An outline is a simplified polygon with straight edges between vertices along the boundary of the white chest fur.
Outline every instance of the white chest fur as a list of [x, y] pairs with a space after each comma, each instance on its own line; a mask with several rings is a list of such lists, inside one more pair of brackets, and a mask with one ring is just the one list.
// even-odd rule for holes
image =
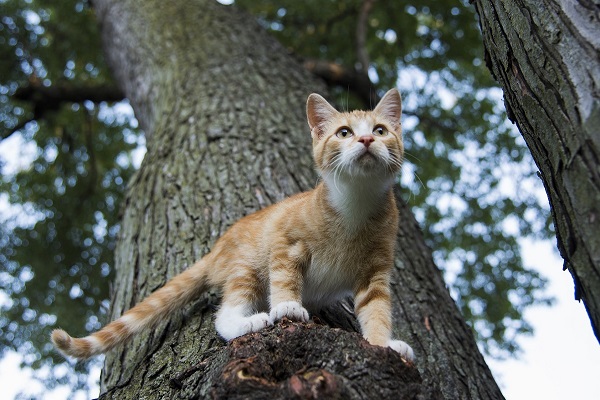
[[383, 198], [393, 184], [395, 178], [390, 176], [362, 177], [349, 178], [347, 177], [339, 177], [336, 179], [331, 175], [324, 176], [328, 190], [330, 203], [340, 214], [344, 219], [344, 225], [346, 225], [349, 233], [364, 224], [367, 219], [381, 206]]
[[319, 308], [348, 296], [352, 294], [352, 290], [356, 280], [356, 276], [352, 271], [348, 269], [348, 260], [322, 257], [316, 254], [305, 272], [303, 290], [303, 303], [310, 308]]

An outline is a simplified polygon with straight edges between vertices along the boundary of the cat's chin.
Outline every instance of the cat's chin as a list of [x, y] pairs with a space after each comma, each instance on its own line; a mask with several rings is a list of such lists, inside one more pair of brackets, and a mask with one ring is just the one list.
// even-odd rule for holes
[[372, 177], [380, 176], [391, 170], [390, 169], [389, 166], [376, 155], [370, 152], [365, 152], [365, 153], [357, 157], [353, 162], [351, 170], [351, 175], [359, 176]]
[[368, 186], [381, 186], [382, 184], [387, 187], [389, 185], [386, 183], [396, 175], [390, 175], [389, 171], [382, 172], [381, 165], [375, 166], [366, 165], [368, 166], [360, 166], [353, 168], [351, 172], [347, 175], [348, 179], [354, 181], [358, 181], [362, 182]]
[[373, 153], [369, 152], [365, 152], [357, 158], [355, 162], [361, 167], [364, 168], [372, 169], [381, 168], [381, 162]]
[[377, 161], [378, 159], [378, 157], [373, 153], [369, 151], [365, 151], [364, 153], [357, 157], [357, 160], [370, 160]]

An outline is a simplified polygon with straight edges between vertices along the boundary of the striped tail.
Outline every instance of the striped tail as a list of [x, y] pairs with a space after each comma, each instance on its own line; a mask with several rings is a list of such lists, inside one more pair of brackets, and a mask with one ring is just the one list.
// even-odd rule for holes
[[207, 288], [207, 271], [204, 258], [185, 271], [175, 277], [164, 286], [153, 293], [118, 319], [110, 323], [100, 330], [83, 338], [72, 338], [65, 330], [57, 329], [52, 332], [51, 339], [55, 347], [66, 356], [70, 356], [79, 359], [85, 359], [105, 352], [126, 341], [134, 335], [146, 329], [153, 327], [158, 321], [166, 319], [175, 311], [181, 308], [195, 298]]

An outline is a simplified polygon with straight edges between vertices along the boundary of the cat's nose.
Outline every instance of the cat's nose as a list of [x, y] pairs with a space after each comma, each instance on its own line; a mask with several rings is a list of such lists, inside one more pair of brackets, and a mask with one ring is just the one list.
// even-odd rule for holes
[[373, 136], [371, 135], [364, 135], [359, 137], [358, 141], [362, 143], [365, 147], [369, 147], [370, 145], [374, 140]]

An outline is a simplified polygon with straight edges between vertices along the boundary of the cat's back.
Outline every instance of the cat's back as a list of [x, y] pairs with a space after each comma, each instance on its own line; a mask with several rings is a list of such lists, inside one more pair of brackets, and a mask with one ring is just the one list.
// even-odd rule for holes
[[[218, 245], [226, 245], [229, 247], [243, 248], [246, 253], [262, 252], [268, 252], [270, 247], [279, 239], [283, 237], [287, 237], [290, 230], [302, 229], [304, 224], [304, 210], [307, 206], [306, 203], [309, 202], [313, 191], [308, 191], [293, 195], [279, 202], [259, 210], [242, 218], [237, 222], [220, 238], [215, 247], [221, 247]], [[296, 233], [302, 235], [301, 231]]]

